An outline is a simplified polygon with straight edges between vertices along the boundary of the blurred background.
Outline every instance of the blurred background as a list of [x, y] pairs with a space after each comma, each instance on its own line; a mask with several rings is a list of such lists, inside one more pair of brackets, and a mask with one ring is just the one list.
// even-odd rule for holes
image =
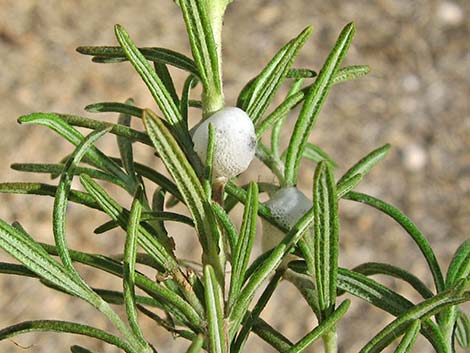
[[[337, 177], [366, 153], [386, 143], [393, 144], [389, 156], [366, 177], [358, 189], [384, 199], [404, 211], [427, 236], [444, 270], [457, 246], [470, 236], [470, 86], [468, 1], [416, 0], [339, 1], [285, 0], [235, 0], [226, 14], [224, 32], [224, 80], [227, 105], [234, 105], [239, 91], [247, 81], [257, 74], [280, 47], [308, 25], [314, 25], [315, 32], [298, 57], [295, 66], [319, 70], [342, 27], [353, 20], [358, 30], [344, 64], [368, 64], [373, 70], [368, 77], [336, 86], [332, 89], [310, 140], [334, 156], [338, 163]], [[108, 65], [96, 64], [74, 51], [79, 45], [116, 45], [113, 30], [114, 23], [122, 23], [139, 46], [161, 46], [190, 54], [183, 23], [178, 9], [171, 0], [79, 0], [71, 1], [0, 0], [0, 180], [5, 181], [48, 181], [47, 177], [23, 175], [8, 169], [12, 162], [58, 162], [72, 147], [44, 127], [18, 126], [15, 120], [21, 115], [36, 111], [72, 113], [91, 116], [83, 111], [84, 105], [101, 101], [122, 101], [132, 96], [140, 107], [155, 107], [151, 97], [129, 63]], [[416, 247], [396, 224], [372, 209], [341, 200], [341, 265], [349, 268], [367, 261], [389, 262], [409, 270], [431, 285], [430, 274]], [[83, 303], [44, 288], [35, 280], [0, 275], [0, 328], [25, 320], [44, 318], [74, 320], [106, 328], [110, 325], [98, 314]], [[52, 199], [29, 196], [0, 195], [0, 217], [10, 222], [18, 220], [38, 240], [52, 242], [51, 219]], [[122, 251], [123, 237], [119, 231], [97, 236], [91, 231], [107, 219], [103, 215], [92, 213], [76, 205], [70, 205], [68, 217], [68, 240], [71, 247], [91, 252], [118, 253]], [[294, 341], [316, 325], [301, 298], [289, 284], [282, 283], [279, 292], [262, 315]], [[351, 309], [339, 326], [341, 352], [355, 352], [393, 318], [355, 299]], [[111, 348], [90, 340], [66, 335], [41, 334], [23, 336], [0, 343], [0, 352], [65, 352], [72, 343], [79, 343], [101, 352], [116, 352]], [[184, 352], [188, 344], [181, 339], [176, 340], [144, 319], [145, 330], [160, 352]], [[198, 259], [193, 236], [187, 228], [170, 228], [177, 244], [178, 253], [188, 258]], [[94, 285], [119, 289], [120, 282], [81, 267], [80, 271]], [[275, 180], [259, 162], [254, 162], [250, 172], [241, 176], [241, 182]], [[313, 163], [304, 162], [300, 186], [307, 195], [311, 194]], [[419, 300], [405, 284], [376, 277], [412, 300]], [[270, 352], [270, 347], [254, 336], [247, 347], [247, 352]], [[148, 148], [137, 151], [138, 160], [158, 166], [158, 162]], [[99, 144], [105, 151], [116, 154], [114, 138], [107, 137]], [[414, 352], [432, 352], [426, 341], [419, 341]], [[181, 71], [172, 71], [180, 89], [185, 76]], [[124, 205], [130, 205], [130, 198], [116, 193]], [[104, 114], [93, 117], [114, 120], [116, 116]], [[192, 122], [199, 120], [198, 111], [192, 110]], [[232, 216], [236, 221], [241, 213], [239, 208]], [[12, 260], [2, 252], [0, 261]], [[322, 351], [314, 345], [309, 352]], [[286, 143], [289, 132], [283, 136]]]

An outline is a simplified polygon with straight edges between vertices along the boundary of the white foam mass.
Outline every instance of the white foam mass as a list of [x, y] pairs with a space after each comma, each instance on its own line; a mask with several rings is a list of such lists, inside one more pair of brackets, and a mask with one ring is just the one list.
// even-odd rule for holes
[[[300, 191], [295, 187], [286, 187], [278, 190], [265, 204], [270, 210], [272, 215], [277, 222], [290, 230], [297, 222], [313, 205], [312, 201], [309, 199]], [[264, 251], [266, 251], [276, 246], [283, 238], [286, 235], [268, 222], [263, 220], [263, 232], [262, 247]]]
[[231, 178], [241, 173], [247, 169], [255, 154], [256, 144], [256, 135], [253, 123], [249, 116], [242, 110], [236, 107], [226, 107], [205, 120], [195, 129], [192, 137], [195, 151], [204, 163], [207, 155], [208, 135], [209, 122], [213, 124], [215, 132], [215, 141], [213, 165], [213, 171], [214, 177], [220, 177]]

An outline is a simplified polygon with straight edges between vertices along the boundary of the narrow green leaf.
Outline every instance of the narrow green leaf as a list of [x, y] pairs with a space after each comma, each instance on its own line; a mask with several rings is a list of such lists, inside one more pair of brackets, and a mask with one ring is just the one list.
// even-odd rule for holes
[[241, 103], [241, 108], [246, 111], [255, 124], [260, 120], [273, 98], [275, 94], [286, 77], [292, 64], [300, 49], [313, 31], [312, 27], [307, 27], [295, 38], [288, 43], [282, 48], [278, 52], [252, 83], [247, 88], [249, 92], [247, 99]]
[[213, 168], [213, 162], [215, 146], [215, 129], [212, 123], [209, 123], [208, 130], [208, 139], [206, 155], [205, 167], [204, 186], [204, 190], [208, 200], [212, 200], [212, 190]]
[[131, 346], [119, 338], [99, 329], [89, 326], [72, 322], [51, 320], [40, 320], [36, 321], [27, 321], [14, 325], [5, 328], [0, 331], [0, 341], [14, 337], [21, 334], [32, 332], [55, 332], [76, 334], [91, 337], [110, 344], [122, 349], [128, 353], [137, 353]]
[[227, 237], [228, 242], [230, 249], [230, 253], [233, 258], [236, 251], [236, 246], [239, 236], [238, 232], [223, 207], [221, 207], [217, 202], [212, 202], [213, 211], [225, 232], [224, 233]]
[[333, 80], [333, 84], [335, 84], [355, 79], [363, 77], [367, 75], [370, 71], [370, 67], [366, 65], [358, 65], [356, 66], [349, 66], [339, 69], [335, 76]]
[[363, 203], [375, 208], [391, 217], [393, 219], [410, 235], [419, 248], [425, 259], [432, 273], [437, 292], [441, 292], [445, 288], [443, 276], [436, 257], [432, 248], [429, 243], [413, 222], [396, 208], [381, 200], [368, 195], [351, 191], [343, 197], [346, 199]]
[[412, 274], [398, 267], [384, 263], [368, 262], [369, 263], [364, 263], [354, 268], [353, 271], [360, 273], [367, 276], [378, 274], [386, 275], [403, 280], [409, 284], [425, 299], [432, 297], [434, 295], [426, 286], [421, 280]]
[[245, 206], [240, 234], [236, 244], [236, 249], [234, 254], [232, 254], [232, 268], [228, 303], [230, 311], [236, 301], [243, 283], [245, 272], [248, 265], [256, 234], [257, 225], [258, 199], [258, 189], [256, 183], [250, 183], [248, 194], [247, 204]]
[[[74, 145], [77, 146], [83, 141], [84, 137], [81, 133], [64, 120], [63, 117], [57, 114], [38, 113], [34, 113], [29, 115], [23, 116], [18, 119], [21, 124], [26, 123], [31, 123], [45, 126], [50, 128], [66, 139], [68, 141]], [[127, 185], [129, 185], [129, 189], [133, 187], [133, 182], [122, 170], [117, 164], [108, 158], [108, 157], [95, 147], [91, 147], [86, 154], [86, 158], [95, 166], [107, 172], [121, 180]], [[102, 128], [106, 128], [110, 125], [105, 126], [101, 125], [96, 127], [96, 129]]]
[[415, 321], [411, 323], [408, 329], [400, 343], [395, 350], [394, 353], [410, 353], [417, 338], [419, 334], [421, 323], [419, 320], [415, 320]]
[[322, 323], [311, 331], [295, 344], [287, 353], [301, 353], [306, 349], [314, 342], [321, 337], [336, 325], [336, 324], [344, 315], [348, 309], [350, 305], [350, 300], [345, 300], [340, 304], [336, 310], [331, 313]]
[[[393, 321], [383, 329], [376, 335], [361, 349], [360, 353], [370, 353], [379, 352], [386, 347], [408, 328], [410, 324], [416, 320], [422, 320], [431, 316], [447, 308], [470, 300], [470, 292], [462, 293], [462, 292], [467, 284], [462, 280], [454, 287], [446, 290], [431, 298], [424, 301], [408, 310], [408, 311]], [[448, 352], [448, 350], [445, 346], [445, 342], [444, 345], [442, 352]]]
[[[0, 193], [25, 194], [47, 196], [55, 196], [57, 188], [56, 186], [40, 183], [29, 183], [22, 182], [18, 183], [0, 183]], [[71, 190], [69, 194], [69, 200], [73, 202], [81, 204], [94, 209], [100, 209], [100, 206], [96, 202], [93, 197], [86, 193], [79, 191], [75, 190]]]
[[204, 336], [200, 334], [195, 337], [190, 346], [186, 352], [187, 353], [198, 353], [201, 351], [204, 341]]
[[336, 298], [336, 283], [338, 268], [339, 229], [338, 212], [338, 206], [334, 178], [329, 166], [326, 162], [321, 162], [315, 170], [313, 190], [314, 210], [315, 220], [314, 224], [315, 234], [314, 242], [315, 274], [316, 289], [318, 294], [319, 307], [321, 314], [320, 321], [326, 319], [334, 310]]
[[[44, 173], [51, 174], [51, 177], [58, 176], [62, 174], [64, 168], [64, 164], [31, 163], [15, 163], [10, 166], [13, 170], [24, 172], [37, 173]], [[99, 179], [113, 183], [124, 188], [126, 187], [124, 183], [119, 179], [111, 175], [96, 169], [92, 168], [82, 167], [76, 166], [71, 170], [69, 172], [75, 175], [86, 174], [95, 179]]]
[[271, 326], [261, 319], [258, 319], [253, 326], [253, 332], [262, 339], [273, 347], [280, 352], [285, 352], [293, 346], [293, 343], [279, 332], [272, 328]]
[[[165, 176], [146, 165], [134, 162], [134, 167], [138, 175], [147, 179], [151, 181], [163, 189], [168, 192], [178, 200], [183, 201], [182, 197], [178, 189], [174, 183]], [[112, 160], [121, 165], [121, 159], [112, 158]]]
[[[258, 139], [272, 126], [277, 124], [281, 120], [293, 109], [304, 100], [307, 93], [312, 86], [310, 85], [289, 96], [277, 107], [261, 122], [257, 124], [256, 131]], [[332, 80], [331, 84], [340, 83], [348, 79], [361, 77], [361, 73], [365, 73], [364, 66], [348, 66], [337, 71]], [[356, 77], [350, 76], [351, 72], [358, 75]]]
[[[165, 196], [166, 194], [164, 190], [159, 187], [155, 189], [152, 199], [152, 203], [151, 205], [154, 215], [163, 214], [165, 206]], [[152, 223], [157, 232], [167, 235], [168, 231], [166, 229], [165, 224], [163, 219], [154, 219]], [[194, 226], [192, 219], [188, 219], [191, 221], [191, 226]]]
[[258, 319], [281, 280], [282, 278], [282, 272], [276, 272], [272, 279], [270, 281], [261, 295], [260, 298], [253, 309], [251, 313], [247, 313], [243, 321], [243, 326], [238, 335], [236, 339], [232, 343], [230, 353], [238, 353], [242, 352], [244, 346], [247, 339], [249, 335], [252, 330], [253, 326]]
[[285, 180], [288, 185], [295, 185], [297, 181], [298, 168], [309, 136], [317, 119], [320, 110], [331, 87], [333, 79], [338, 70], [339, 66], [343, 60], [348, 49], [355, 31], [354, 24], [350, 23], [342, 31], [333, 49], [327, 59], [316, 80], [306, 94], [305, 101], [296, 124], [287, 150], [286, 161]]
[[[177, 337], [181, 337], [185, 338], [189, 340], [194, 340], [196, 336], [192, 331], [181, 329], [177, 329], [175, 326], [175, 322], [174, 318], [170, 317], [166, 319], [161, 318], [160, 316], [140, 305], [138, 305], [139, 310], [148, 317], [154, 321], [160, 326]], [[168, 314], [167, 312], [167, 316], [169, 316]]]
[[[108, 193], [94, 181], [86, 175], [80, 175], [80, 181], [85, 189], [92, 195], [100, 206], [113, 220], [118, 222], [123, 229], [127, 229], [129, 218], [129, 212], [123, 209], [115, 200], [110, 197]], [[155, 261], [169, 271], [174, 271], [178, 266], [167, 244], [165, 244], [161, 238], [157, 239], [154, 235], [149, 233], [147, 229], [140, 225], [139, 230], [139, 243], [146, 252], [153, 257]]]
[[[201, 318], [192, 306], [173, 291], [141, 274], [136, 271], [135, 278], [135, 282], [138, 287], [155, 299], [162, 309], [182, 319], [181, 322], [197, 331], [203, 324]], [[72, 260], [104, 271], [120, 278], [123, 278], [123, 265], [115, 260], [104, 256], [91, 254], [74, 250], [69, 250]], [[48, 244], [39, 244], [51, 255], [58, 255], [56, 247]], [[163, 273], [166, 272], [162, 267], [159, 271]], [[142, 304], [147, 304], [143, 302]]]
[[[287, 111], [283, 117], [276, 122], [273, 127], [271, 135], [271, 151], [275, 159], [281, 159], [280, 146], [280, 140], [282, 127], [286, 119]], [[292, 84], [286, 96], [286, 101], [290, 97], [296, 94], [301, 89], [304, 79], [302, 78], [300, 79], [296, 79]], [[258, 130], [257, 133], [258, 135]]]
[[209, 264], [204, 267], [204, 276], [205, 302], [208, 325], [209, 343], [209, 353], [222, 353], [227, 352], [227, 347], [225, 327], [224, 316], [224, 302], [222, 290], [216, 278], [214, 270]]
[[[138, 49], [147, 60], [164, 64], [171, 65], [189, 72], [199, 77], [199, 72], [193, 60], [182, 54], [169, 49], [153, 47], [151, 48], [140, 48]], [[112, 62], [112, 60], [107, 61], [106, 59], [116, 59], [120, 62], [128, 60], [126, 53], [121, 47], [105, 46], [82, 46], [75, 49], [80, 53], [86, 55], [90, 55], [100, 59], [99, 62], [105, 63], [108, 62]]]
[[[132, 143], [129, 139], [122, 136], [117, 136], [117, 142], [123, 166], [129, 176], [135, 178], [134, 158], [133, 154]], [[131, 116], [128, 114], [120, 113], [118, 120], [118, 124], [123, 126], [130, 127], [131, 121]], [[133, 105], [134, 103], [132, 99], [128, 99], [125, 104], [129, 105]]]
[[147, 347], [147, 343], [139, 325], [137, 314], [135, 294], [135, 270], [137, 247], [137, 241], [142, 211], [142, 205], [141, 200], [143, 196], [143, 191], [142, 187], [139, 187], [135, 195], [132, 205], [127, 228], [127, 234], [124, 251], [123, 272], [123, 290], [127, 317], [131, 328], [135, 337], [143, 344]]
[[304, 150], [303, 157], [313, 161], [313, 162], [318, 163], [319, 163], [324, 160], [329, 162], [332, 167], [336, 168], [338, 166], [337, 165], [333, 158], [330, 156], [323, 150], [319, 147], [313, 144], [309, 143], [307, 143]]
[[182, 92], [182, 95], [180, 103], [180, 109], [183, 120], [186, 126], [187, 129], [188, 127], [188, 112], [190, 105], [190, 95], [191, 89], [192, 89], [196, 86], [198, 82], [197, 78], [194, 75], [190, 75], [185, 81]]
[[355, 174], [355, 175], [349, 178], [340, 184], [341, 185], [337, 184], [337, 194], [338, 200], [342, 198], [351, 191], [359, 184], [363, 177], [363, 175], [361, 174]]
[[446, 287], [452, 286], [456, 281], [462, 278], [468, 278], [470, 275], [470, 240], [465, 240], [459, 247], [456, 251], [449, 266], [447, 273], [446, 280]]
[[224, 274], [223, 265], [218, 261], [221, 250], [218, 245], [220, 236], [214, 215], [207, 200], [207, 197], [201, 184], [195, 172], [170, 132], [165, 127], [157, 116], [150, 111], [145, 110], [143, 119], [148, 133], [157, 151], [176, 184], [193, 218], [204, 252], [212, 260], [211, 264], [216, 272], [218, 278], [223, 278]]
[[40, 277], [46, 279], [61, 288], [65, 291], [78, 297], [83, 299], [93, 305], [98, 306], [94, 293], [60, 264], [56, 261], [37, 243], [33, 239], [0, 219], [0, 247], [24, 265], [31, 271], [35, 273]]
[[115, 102], [100, 102], [88, 105], [84, 109], [87, 111], [92, 113], [113, 112], [120, 113], [136, 117], [141, 118], [144, 110], [133, 105], [123, 103]]
[[[150, 233], [145, 227], [139, 225], [138, 243], [151, 257], [167, 271], [172, 274], [187, 299], [199, 313], [203, 313], [202, 306], [194, 292], [192, 287], [187, 281], [186, 277], [182, 274], [171, 250], [171, 242], [168, 238], [155, 237], [155, 234]], [[92, 195], [102, 208], [113, 220], [118, 221], [121, 227], [125, 229], [128, 223], [128, 216], [121, 206], [106, 193], [99, 185], [86, 175], [81, 175], [80, 180], [85, 189]]]
[[114, 134], [123, 138], [129, 139], [131, 141], [137, 141], [147, 145], [151, 146], [150, 140], [146, 134], [140, 131], [132, 129], [124, 125], [120, 124], [115, 124], [99, 120], [96, 120], [79, 116], [63, 114], [57, 114], [61, 119], [71, 125], [81, 127], [92, 129], [102, 129], [111, 128], [110, 133]]
[[313, 225], [314, 219], [314, 210], [312, 208], [296, 223], [292, 229], [288, 231], [283, 239], [269, 254], [266, 258], [250, 277], [240, 293], [229, 315], [229, 319], [231, 323], [230, 332], [230, 337], [233, 337], [239, 326], [256, 291], [264, 281], [272, 272], [278, 268], [286, 254], [288, 254], [290, 251], [309, 228]]
[[347, 171], [340, 179], [337, 184], [337, 188], [341, 188], [343, 183], [346, 183], [350, 179], [359, 175], [363, 176], [367, 174], [373, 167], [385, 158], [389, 151], [391, 146], [387, 144], [371, 152], [364, 157]]
[[463, 311], [459, 311], [456, 323], [455, 330], [455, 336], [458, 343], [462, 348], [469, 348], [470, 346], [470, 320], [467, 314], [466, 315]]
[[166, 88], [173, 100], [176, 105], [179, 105], [179, 98], [176, 92], [176, 91], [173, 80], [169, 71], [166, 64], [161, 63], [157, 62], [154, 62], [154, 65], [155, 71], [157, 75], [162, 81], [162, 82]]
[[[414, 304], [409, 301], [405, 298], [375, 281], [361, 274], [341, 268], [339, 268], [337, 281], [338, 289], [349, 293], [359, 298], [364, 300], [377, 307], [390, 313], [395, 316], [403, 315], [408, 310], [413, 308]], [[442, 346], [443, 337], [437, 325], [427, 318], [423, 323], [422, 333], [428, 339], [433, 346], [438, 348]], [[298, 271], [297, 266], [297, 262], [292, 262], [288, 265]], [[301, 272], [308, 274], [306, 265], [303, 263]]]
[[68, 201], [68, 195], [71, 189], [71, 185], [73, 178], [73, 173], [69, 172], [78, 164], [87, 152], [93, 145], [96, 141], [106, 134], [110, 130], [109, 128], [104, 130], [96, 130], [91, 133], [79, 144], [66, 163], [62, 172], [55, 196], [53, 210], [53, 232], [56, 245], [62, 262], [71, 275], [76, 276], [78, 282], [83, 282], [84, 287], [86, 285], [80, 277], [80, 276], [73, 266], [68, 250], [66, 240], [66, 232], [65, 228], [66, 224], [66, 213]]
[[36, 278], [37, 274], [33, 272], [23, 265], [15, 264], [10, 263], [0, 262], [0, 273], [5, 274], [23, 276]]
[[[141, 218], [141, 222], [148, 221], [173, 221], [189, 225], [190, 226], [194, 226], [192, 219], [186, 216], [175, 213], [169, 212], [159, 212], [151, 211], [153, 212], [144, 211]], [[96, 234], [101, 234], [117, 227], [119, 227], [119, 223], [113, 220], [105, 223], [95, 229], [94, 232]]]
[[115, 25], [115, 33], [117, 38], [127, 57], [141, 77], [144, 81], [166, 119], [174, 129], [174, 131], [179, 141], [186, 148], [191, 147], [184, 141], [190, 141], [188, 133], [184, 125], [182, 117], [177, 106], [162, 81], [145, 58], [136, 47], [123, 27], [119, 25]]

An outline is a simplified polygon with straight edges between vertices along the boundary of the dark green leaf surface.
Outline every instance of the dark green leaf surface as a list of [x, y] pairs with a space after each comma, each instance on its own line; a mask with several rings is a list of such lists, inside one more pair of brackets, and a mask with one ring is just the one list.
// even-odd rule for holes
[[301, 158], [304, 152], [305, 146], [316, 121], [321, 108], [330, 89], [335, 75], [346, 54], [355, 31], [355, 26], [351, 23], [346, 26], [341, 33], [336, 43], [334, 48], [328, 57], [316, 80], [306, 94], [305, 101], [296, 124], [287, 149], [286, 159], [285, 180], [288, 185], [296, 185], [298, 170]]
[[[460, 281], [457, 285], [431, 298], [424, 301], [408, 310], [403, 314], [393, 321], [382, 330], [370, 341], [361, 349], [360, 353], [372, 353], [379, 352], [391, 343], [408, 328], [410, 324], [416, 320], [422, 320], [431, 316], [447, 308], [470, 300], [470, 292], [462, 293], [465, 287], [464, 281]], [[437, 351], [448, 352], [444, 342], [439, 340], [439, 348], [435, 347]]]
[[360, 265], [354, 268], [353, 271], [368, 276], [377, 274], [381, 274], [391, 276], [403, 280], [409, 284], [425, 299], [432, 297], [434, 295], [426, 286], [421, 280], [412, 274], [398, 267], [383, 263], [369, 262]]
[[258, 207], [258, 188], [256, 183], [251, 183], [248, 190], [248, 197], [244, 212], [240, 235], [237, 241], [235, 252], [232, 256], [232, 268], [228, 304], [230, 309], [235, 302], [238, 296], [244, 280], [245, 271], [247, 269], [256, 234], [256, 227]]
[[350, 192], [343, 198], [359, 202], [364, 203], [377, 209], [388, 215], [404, 228], [407, 233], [411, 236], [421, 251], [427, 262], [433, 276], [435, 285], [438, 292], [442, 291], [444, 288], [444, 279], [436, 257], [429, 243], [413, 222], [396, 208], [388, 204], [383, 201], [368, 195], [355, 192]]
[[92, 337], [115, 346], [122, 349], [128, 353], [138, 353], [128, 344], [119, 338], [99, 329], [89, 326], [72, 322], [51, 320], [40, 320], [36, 321], [27, 321], [14, 325], [5, 328], [0, 331], [0, 341], [17, 336], [18, 335], [31, 332], [51, 332], [70, 333]]
[[246, 99], [242, 102], [240, 107], [248, 114], [255, 124], [260, 120], [273, 98], [275, 94], [286, 77], [292, 64], [300, 49], [313, 31], [312, 27], [308, 27], [295, 38], [288, 43], [282, 48], [278, 52], [263, 70], [256, 78], [246, 89], [248, 92]]
[[334, 327], [337, 322], [342, 318], [348, 309], [350, 305], [350, 300], [346, 300], [340, 304], [336, 310], [331, 313], [320, 325], [316, 327], [295, 344], [292, 348], [287, 351], [287, 353], [300, 353], [305, 351], [311, 344], [317, 340]]
[[[346, 183], [350, 180], [358, 175], [362, 177], [368, 173], [373, 167], [385, 158], [388, 153], [391, 145], [387, 144], [373, 151], [368, 154], [348, 170], [340, 179], [337, 184], [338, 189], [343, 187], [341, 186]], [[359, 179], [357, 183], [361, 180]]]
[[314, 178], [313, 193], [315, 222], [314, 223], [315, 234], [314, 243], [314, 258], [316, 290], [318, 294], [319, 308], [321, 312], [321, 316], [320, 320], [326, 319], [334, 310], [336, 298], [336, 283], [338, 267], [339, 230], [338, 211], [338, 206], [334, 178], [329, 166], [326, 162], [321, 162], [316, 169]]
[[[138, 49], [147, 60], [171, 65], [189, 72], [197, 76], [200, 76], [198, 70], [193, 60], [184, 55], [169, 49], [154, 47], [149, 48], [140, 48]], [[97, 62], [105, 63], [109, 62], [111, 63], [113, 59], [118, 59], [113, 62], [120, 62], [128, 60], [125, 52], [121, 47], [111, 46], [81, 46], [76, 49], [80, 54], [95, 56], [93, 59], [98, 58]]]
[[222, 291], [219, 285], [214, 271], [210, 265], [206, 265], [204, 268], [204, 286], [206, 313], [207, 317], [209, 341], [209, 353], [222, 353], [227, 352], [227, 348], [224, 317], [224, 301]]
[[143, 188], [139, 187], [134, 198], [132, 205], [127, 228], [127, 234], [124, 251], [123, 272], [123, 292], [125, 305], [128, 321], [135, 337], [144, 345], [147, 346], [147, 343], [138, 322], [135, 293], [135, 270], [136, 258], [138, 238], [140, 222], [142, 211]]
[[394, 353], [410, 353], [419, 334], [421, 323], [419, 320], [414, 320], [416, 321], [412, 322], [400, 343], [395, 350]]
[[217, 261], [220, 253], [219, 244], [220, 235], [216, 223], [215, 217], [209, 204], [203, 188], [193, 168], [189, 163], [181, 149], [171, 134], [158, 117], [149, 111], [144, 112], [144, 122], [148, 133], [156, 149], [176, 184], [192, 216], [204, 251], [212, 259], [212, 263], [219, 279], [223, 274], [223, 265]]

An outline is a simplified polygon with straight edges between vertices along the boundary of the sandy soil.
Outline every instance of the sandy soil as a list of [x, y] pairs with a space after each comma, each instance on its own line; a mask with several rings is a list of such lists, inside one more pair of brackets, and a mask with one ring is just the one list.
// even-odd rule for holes
[[[279, 47], [308, 25], [313, 24], [316, 31], [299, 56], [295, 66], [319, 69], [342, 26], [353, 20], [357, 26], [357, 33], [345, 64], [369, 64], [373, 70], [368, 78], [335, 87], [330, 94], [311, 139], [338, 160], [337, 176], [370, 150], [388, 142], [394, 146], [387, 159], [364, 179], [358, 190], [383, 198], [406, 212], [429, 239], [443, 268], [447, 267], [454, 250], [468, 235], [470, 224], [470, 186], [469, 51], [468, 2], [431, 0], [325, 1], [297, 0], [237, 0], [230, 9], [225, 20], [224, 74], [227, 103], [232, 105], [243, 84], [258, 72]], [[94, 64], [73, 50], [78, 46], [115, 44], [112, 26], [121, 22], [140, 46], [162, 46], [189, 53], [178, 8], [169, 0], [108, 0], [44, 1], [26, 0], [0, 0], [0, 161], [0, 180], [48, 180], [39, 176], [21, 175], [8, 169], [11, 162], [56, 162], [72, 148], [44, 127], [17, 126], [16, 117], [34, 111], [56, 111], [87, 115], [82, 107], [96, 101], [122, 101], [132, 96], [140, 106], [154, 106], [151, 97], [129, 64], [109, 65]], [[413, 271], [427, 283], [431, 282], [430, 275], [414, 244], [396, 224], [371, 209], [341, 201], [341, 266], [350, 267], [366, 261], [387, 261]], [[26, 320], [44, 318], [75, 320], [106, 328], [110, 325], [93, 310], [79, 302], [41, 287], [36, 281], [9, 276], [0, 276], [0, 327]], [[0, 195], [0, 217], [9, 221], [19, 220], [36, 239], [51, 242], [51, 200], [37, 197]], [[288, 284], [284, 284], [262, 316], [295, 341], [316, 324], [299, 297]], [[71, 246], [93, 252], [118, 253], [122, 248], [122, 233], [116, 232], [96, 237], [91, 230], [106, 218], [72, 205], [69, 214], [68, 237]], [[341, 352], [354, 352], [392, 318], [355, 300], [351, 309], [339, 328]], [[25, 336], [0, 342], [0, 352], [65, 352], [72, 343], [80, 343], [99, 352], [116, 352], [111, 348], [89, 340], [65, 335], [42, 334]], [[187, 343], [173, 338], [145, 320], [145, 329], [160, 352], [184, 352]], [[194, 238], [184, 229], [172, 228], [180, 254], [194, 259]], [[93, 285], [119, 287], [119, 282], [84, 268], [79, 269]], [[274, 180], [258, 163], [241, 180]], [[300, 186], [310, 195], [313, 164], [305, 163]], [[269, 347], [255, 337], [250, 342], [246, 352], [270, 352]], [[380, 279], [415, 301], [417, 297], [402, 283]], [[138, 151], [140, 161], [157, 164], [148, 149]], [[99, 146], [115, 154], [114, 140], [108, 137]], [[414, 352], [431, 352], [426, 342], [420, 341]], [[174, 71], [180, 88], [185, 75]], [[129, 204], [129, 198], [117, 195], [124, 204]], [[11, 260], [1, 252], [0, 259]]]

